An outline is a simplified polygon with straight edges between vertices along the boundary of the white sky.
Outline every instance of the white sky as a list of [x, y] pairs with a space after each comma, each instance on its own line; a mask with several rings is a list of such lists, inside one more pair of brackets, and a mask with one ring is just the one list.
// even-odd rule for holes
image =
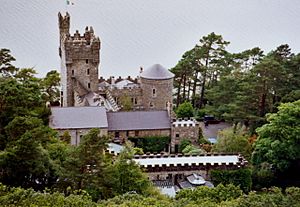
[[74, 6], [66, 6], [66, 0], [0, 0], [0, 48], [9, 48], [17, 60], [15, 64], [20, 67], [34, 67], [42, 77], [50, 70], [60, 68], [58, 52], [59, 39], [57, 13], [68, 10], [71, 16], [71, 34], [77, 29], [83, 34], [85, 26], [93, 26], [96, 35], [100, 37], [102, 46], [101, 55], [100, 75], [105, 77], [112, 76], [137, 76], [141, 65], [146, 68], [158, 62], [168, 68], [174, 67], [185, 51], [191, 49], [199, 40], [203, 36], [211, 32], [221, 34], [224, 39], [231, 42], [228, 50], [232, 52], [238, 52], [258, 46], [267, 52], [284, 43], [289, 44], [295, 54], [300, 52], [300, 0], [185, 0], [73, 0]]

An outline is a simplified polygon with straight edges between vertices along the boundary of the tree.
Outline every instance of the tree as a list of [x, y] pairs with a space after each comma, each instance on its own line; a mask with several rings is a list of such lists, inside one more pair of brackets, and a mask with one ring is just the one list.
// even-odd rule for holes
[[183, 103], [179, 105], [179, 106], [176, 111], [176, 114], [178, 118], [186, 118], [193, 117], [194, 110], [192, 105], [191, 103], [186, 101], [186, 102]]
[[71, 136], [68, 131], [63, 131], [65, 132], [61, 135], [63, 136], [60, 136], [60, 139], [64, 142], [68, 144], [72, 143], [71, 142]]
[[243, 193], [241, 189], [231, 184], [225, 186], [221, 184], [213, 188], [210, 188], [206, 186], [202, 186], [195, 189], [184, 189], [180, 191], [179, 192], [176, 196], [176, 199], [184, 199], [184, 198], [197, 203], [201, 203], [207, 201], [214, 202], [216, 205], [216, 203], [220, 203], [223, 201], [227, 201], [235, 199], [241, 196]]
[[52, 157], [49, 153], [49, 146], [60, 143], [57, 139], [56, 134], [53, 130], [46, 126], [44, 126], [42, 121], [34, 117], [17, 117], [8, 124], [6, 128], [9, 139], [4, 149], [0, 154], [0, 169], [1, 173], [0, 177], [0, 181], [11, 186], [21, 186], [25, 188], [32, 188], [40, 190], [44, 189], [46, 187], [51, 187], [55, 184], [58, 177], [58, 170], [59, 166], [56, 165], [56, 157]]
[[63, 187], [71, 186], [73, 190], [74, 189], [83, 189], [90, 193], [95, 201], [101, 198], [106, 198], [111, 196], [111, 191], [109, 186], [111, 186], [110, 182], [112, 182], [111, 173], [109, 170], [111, 159], [105, 152], [107, 148], [108, 137], [99, 135], [100, 133], [99, 129], [91, 129], [88, 134], [84, 135], [81, 140], [79, 147], [73, 147], [69, 152], [68, 157], [63, 164], [64, 166], [61, 182], [59, 185]]
[[132, 192], [145, 195], [149, 195], [152, 190], [153, 192], [152, 186], [146, 175], [141, 170], [139, 165], [134, 162], [133, 159], [134, 151], [132, 147], [129, 143], [126, 143], [124, 148], [119, 155], [115, 161], [112, 167], [112, 175], [114, 182], [112, 188], [114, 192], [113, 195], [119, 195]]
[[252, 161], [256, 168], [260, 169], [262, 165], [266, 163], [270, 166], [269, 171], [274, 173], [275, 176], [282, 175], [293, 177], [299, 172], [299, 168], [298, 168], [300, 160], [300, 146], [299, 142], [300, 138], [299, 136], [300, 132], [300, 121], [299, 117], [300, 111], [300, 100], [290, 103], [281, 104], [277, 113], [267, 115], [268, 123], [257, 129], [257, 132], [259, 136], [254, 146], [254, 151], [252, 155]]
[[120, 98], [120, 103], [122, 107], [122, 110], [126, 111], [130, 111], [132, 109], [133, 105], [131, 98], [127, 95], [125, 94], [126, 95], [122, 95]]
[[46, 76], [41, 82], [43, 93], [45, 101], [49, 101], [52, 105], [56, 103], [56, 105], [59, 101], [60, 93], [59, 95], [60, 78], [59, 74], [56, 70], [52, 70], [46, 74]]
[[13, 75], [17, 70], [11, 63], [11, 62], [15, 61], [15, 58], [11, 55], [10, 54], [10, 50], [8, 49], [2, 48], [4, 49], [0, 49], [0, 77], [3, 76], [4, 76], [8, 77]]
[[219, 132], [217, 141], [215, 145], [213, 147], [213, 151], [215, 152], [230, 153], [240, 153], [248, 160], [250, 160], [252, 151], [252, 144], [249, 139], [250, 139], [250, 137], [248, 133], [245, 129], [245, 128], [238, 125], [238, 126], [225, 129]]

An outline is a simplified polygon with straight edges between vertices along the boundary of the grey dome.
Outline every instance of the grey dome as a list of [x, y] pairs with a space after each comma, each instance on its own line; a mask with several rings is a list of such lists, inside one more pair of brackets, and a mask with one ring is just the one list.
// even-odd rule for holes
[[150, 67], [141, 73], [141, 77], [147, 79], [156, 79], [160, 80], [165, 79], [170, 79], [174, 77], [174, 74], [169, 71], [165, 68], [159, 64], [154, 64], [154, 65]]

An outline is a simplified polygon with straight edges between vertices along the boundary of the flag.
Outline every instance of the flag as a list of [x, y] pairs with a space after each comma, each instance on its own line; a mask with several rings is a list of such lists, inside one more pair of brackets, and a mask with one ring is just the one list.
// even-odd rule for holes
[[66, 4], [69, 5], [74, 5], [74, 2], [70, 0], [66, 0]]

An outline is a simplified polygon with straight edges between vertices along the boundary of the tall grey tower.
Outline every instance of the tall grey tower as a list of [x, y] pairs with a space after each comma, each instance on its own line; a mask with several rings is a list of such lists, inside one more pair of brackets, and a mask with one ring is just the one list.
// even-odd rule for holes
[[94, 35], [93, 27], [86, 27], [84, 35], [81, 35], [77, 30], [72, 37], [69, 32], [70, 26], [70, 16], [67, 12], [65, 16], [63, 16], [59, 13], [58, 13], [60, 40], [59, 54], [61, 59], [61, 106], [68, 107], [72, 106], [76, 106], [84, 96], [90, 92], [96, 92], [98, 89], [98, 68], [100, 60], [100, 39]]

